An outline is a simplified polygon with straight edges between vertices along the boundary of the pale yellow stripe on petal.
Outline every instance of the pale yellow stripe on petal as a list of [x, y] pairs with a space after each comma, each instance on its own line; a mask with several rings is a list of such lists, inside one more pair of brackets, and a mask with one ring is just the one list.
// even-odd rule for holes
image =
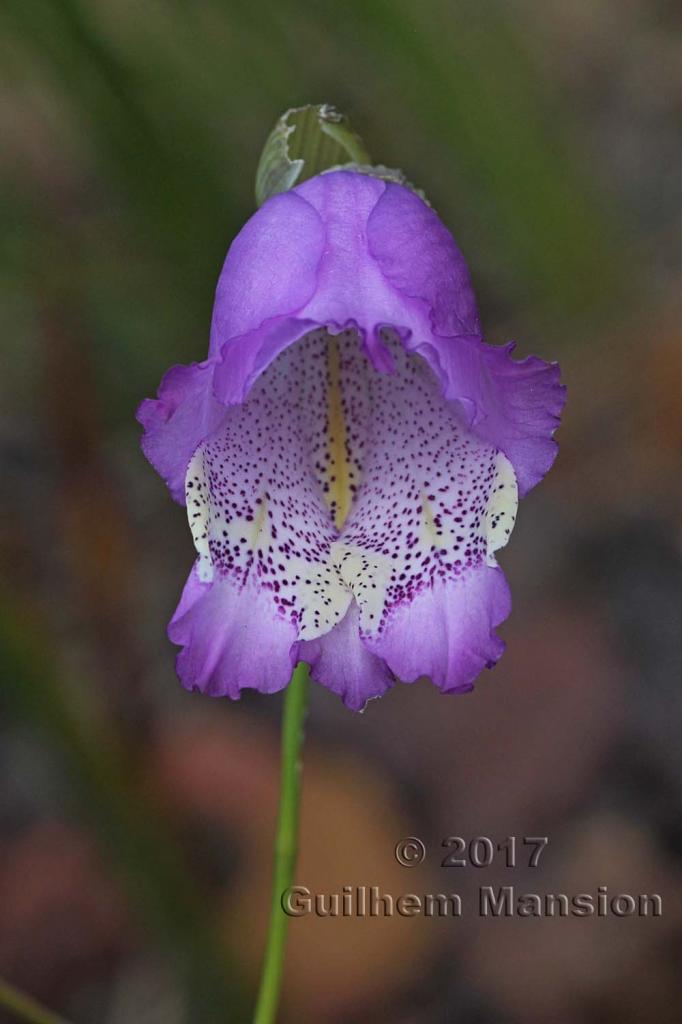
[[329, 489], [327, 497], [337, 529], [341, 529], [350, 510], [353, 496], [351, 491], [352, 469], [348, 456], [347, 429], [344, 412], [341, 378], [341, 361], [338, 341], [330, 336], [327, 349], [329, 385], [328, 390], [329, 469]]

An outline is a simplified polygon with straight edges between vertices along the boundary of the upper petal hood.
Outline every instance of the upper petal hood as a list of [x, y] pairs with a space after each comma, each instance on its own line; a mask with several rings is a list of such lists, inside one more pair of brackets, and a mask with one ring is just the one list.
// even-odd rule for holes
[[178, 445], [179, 426], [200, 406], [203, 412], [188, 434], [192, 449], [203, 440], [196, 423], [215, 427], [216, 408], [242, 403], [258, 377], [282, 351], [316, 326], [328, 326], [333, 332], [351, 324], [358, 329], [368, 356], [379, 372], [393, 372], [393, 362], [382, 340], [382, 327], [394, 326], [407, 349], [421, 354], [440, 377], [445, 397], [459, 402], [475, 435], [502, 450], [514, 466], [521, 495], [534, 485], [550, 467], [557, 449], [552, 439], [565, 398], [557, 367], [534, 358], [519, 362], [511, 359], [510, 348], [496, 348], [483, 343], [472, 287], [464, 260], [452, 237], [433, 210], [407, 187], [355, 172], [327, 172], [267, 201], [246, 224], [231, 246], [218, 282], [212, 323], [209, 359], [186, 378], [174, 377], [172, 401], [168, 401], [169, 383], [165, 382], [158, 402], [144, 403], [139, 416], [146, 428], [145, 451], [181, 501], [180, 486], [191, 453], [187, 439]]
[[210, 355], [223, 359], [215, 378], [216, 396], [226, 404], [242, 401], [255, 379], [281, 350], [315, 326], [358, 326], [377, 369], [389, 369], [376, 332], [382, 325], [396, 326], [411, 347], [420, 347], [435, 331], [449, 337], [479, 335], [479, 321], [466, 264], [450, 234], [430, 207], [408, 188], [359, 173], [340, 171], [318, 175], [290, 192], [271, 198], [247, 223], [231, 247], [219, 279], [213, 317]]

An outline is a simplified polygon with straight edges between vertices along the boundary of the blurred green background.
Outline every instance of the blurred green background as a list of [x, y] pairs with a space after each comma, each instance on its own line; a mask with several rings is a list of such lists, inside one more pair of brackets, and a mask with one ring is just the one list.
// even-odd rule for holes
[[[0, 8], [0, 182], [1, 448], [2, 469], [0, 637], [0, 973], [79, 1024], [191, 1024], [248, 1019], [267, 917], [277, 781], [280, 697], [248, 696], [237, 705], [183, 693], [164, 629], [194, 554], [185, 519], [139, 451], [135, 409], [171, 363], [204, 358], [215, 281], [229, 241], [253, 210], [253, 181], [260, 149], [277, 116], [290, 105], [329, 101], [348, 114], [376, 161], [400, 168], [428, 194], [470, 261], [488, 340], [519, 339], [519, 353], [560, 359], [570, 393], [556, 467], [522, 507], [513, 542], [502, 558], [515, 598], [504, 660], [468, 697], [444, 698], [426, 683], [396, 688], [358, 717], [317, 686], [313, 694], [306, 753], [300, 881], [318, 892], [374, 883], [393, 893], [459, 891], [470, 901], [478, 884], [516, 884], [522, 891], [661, 893], [663, 919], [514, 920], [304, 919], [293, 921], [282, 1021], [489, 1024], [677, 1023], [682, 1012], [681, 954], [682, 494], [682, 356], [679, 313], [680, 24], [677, 6], [664, 0], [352, 1], [341, 3], [259, 0], [5, 0]], [[539, 869], [441, 869], [441, 840], [451, 836], [549, 835], [550, 843]], [[392, 859], [396, 841], [415, 833], [430, 850], [424, 865], [409, 872]]]

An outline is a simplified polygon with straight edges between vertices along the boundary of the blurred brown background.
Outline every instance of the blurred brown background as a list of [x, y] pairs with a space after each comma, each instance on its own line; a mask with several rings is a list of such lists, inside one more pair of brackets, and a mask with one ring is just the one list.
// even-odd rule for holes
[[[374, 883], [393, 893], [459, 891], [470, 910], [460, 920], [294, 919], [282, 1021], [474, 1024], [672, 1024], [682, 1017], [682, 863], [680, 727], [682, 723], [682, 342], [679, 299], [680, 25], [678, 6], [665, 0], [353, 1], [315, 4], [294, 0], [155, 0], [5, 0], [0, 11], [1, 234], [0, 239], [2, 548], [0, 740], [0, 973], [79, 1024], [190, 1024], [246, 1019], [259, 964], [268, 905], [278, 766], [279, 697], [218, 703], [180, 690], [165, 629], [194, 553], [185, 519], [139, 451], [135, 409], [171, 363], [204, 357], [213, 290], [228, 241], [253, 210], [252, 184], [260, 147], [275, 118], [290, 105], [330, 100], [349, 113], [376, 160], [399, 167], [430, 196], [469, 259], [489, 341], [519, 340], [519, 353], [560, 359], [569, 396], [555, 469], [523, 505], [512, 543], [502, 558], [515, 600], [504, 660], [465, 697], [445, 698], [427, 683], [397, 687], [359, 717], [315, 686], [307, 730], [300, 882], [319, 892]], [[520, 891], [661, 893], [663, 918], [481, 919], [474, 913], [476, 888], [514, 883]], [[548, 835], [539, 868], [441, 868], [443, 837]], [[400, 868], [392, 849], [406, 835], [420, 835], [429, 851], [422, 867]]]

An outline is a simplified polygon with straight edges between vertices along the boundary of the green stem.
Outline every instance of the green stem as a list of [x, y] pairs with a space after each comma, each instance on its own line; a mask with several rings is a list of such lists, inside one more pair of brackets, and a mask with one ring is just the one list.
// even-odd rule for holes
[[275, 847], [274, 873], [271, 908], [267, 942], [258, 997], [253, 1024], [273, 1024], [276, 1018], [282, 979], [288, 918], [281, 906], [282, 893], [292, 885], [297, 860], [302, 750], [304, 732], [303, 725], [307, 707], [309, 675], [307, 665], [301, 662], [295, 670], [285, 695], [282, 725], [280, 800]]
[[31, 997], [25, 994], [6, 981], [0, 979], [0, 1005], [19, 1019], [34, 1024], [66, 1024], [65, 1020], [47, 1009]]

